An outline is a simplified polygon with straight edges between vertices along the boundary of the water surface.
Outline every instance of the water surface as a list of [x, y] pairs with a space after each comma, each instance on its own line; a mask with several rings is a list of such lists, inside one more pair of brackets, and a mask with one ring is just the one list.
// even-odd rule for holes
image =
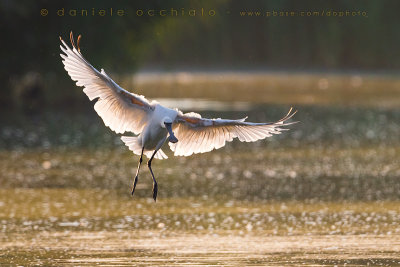
[[150, 265], [221, 266], [304, 265], [314, 266], [327, 265], [400, 265], [400, 156], [398, 84], [396, 77], [353, 74], [349, 75], [297, 74], [288, 78], [285, 73], [264, 75], [247, 73], [233, 74], [193, 74], [139, 77], [134, 81], [143, 94], [157, 97], [161, 103], [200, 113], [206, 117], [241, 118], [249, 115], [249, 122], [274, 121], [285, 115], [291, 105], [295, 105], [299, 112], [295, 117], [300, 123], [290, 126], [291, 130], [281, 135], [254, 143], [241, 143], [236, 140], [219, 150], [186, 158], [173, 156], [166, 145], [168, 160], [154, 161], [153, 166], [159, 185], [159, 196], [156, 204], [151, 197], [151, 176], [144, 164], [135, 195], [131, 197], [130, 190], [138, 158], [123, 146], [119, 136], [107, 129], [93, 111], [65, 112], [40, 112], [34, 115], [0, 114], [0, 265], [67, 265], [71, 266]]

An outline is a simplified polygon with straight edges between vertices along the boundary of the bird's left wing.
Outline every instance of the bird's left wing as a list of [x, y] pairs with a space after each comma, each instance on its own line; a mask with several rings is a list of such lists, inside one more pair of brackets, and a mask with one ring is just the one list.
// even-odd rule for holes
[[175, 121], [174, 133], [178, 140], [178, 143], [169, 143], [170, 146], [175, 156], [188, 156], [194, 153], [202, 153], [223, 147], [227, 141], [230, 142], [236, 137], [243, 142], [251, 142], [278, 134], [287, 129], [280, 128], [297, 122], [286, 122], [298, 111], [292, 112], [292, 107], [287, 115], [278, 121], [271, 123], [257, 123], [245, 122], [246, 118], [238, 120], [212, 119], [201, 118], [200, 114], [192, 113], [185, 114], [179, 113]]
[[77, 40], [77, 46], [75, 46], [72, 31], [70, 35], [72, 49], [60, 38], [62, 45], [60, 45], [62, 52], [60, 55], [63, 59], [63, 63], [66, 70], [72, 79], [76, 82], [77, 86], [84, 86], [83, 90], [90, 100], [98, 99], [94, 106], [94, 108], [98, 114], [103, 120], [106, 126], [117, 133], [123, 133], [128, 130], [138, 135], [141, 132], [146, 122], [148, 117], [155, 108], [142, 96], [131, 93], [123, 89], [108, 76], [102, 68], [101, 73], [91, 65], [81, 54], [79, 46], [80, 35]]

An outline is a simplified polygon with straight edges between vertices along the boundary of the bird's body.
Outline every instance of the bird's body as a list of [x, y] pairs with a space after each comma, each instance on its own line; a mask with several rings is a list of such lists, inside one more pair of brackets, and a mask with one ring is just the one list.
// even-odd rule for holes
[[134, 193], [142, 160], [142, 156], [146, 155], [149, 159], [148, 164], [153, 180], [153, 197], [156, 201], [158, 186], [151, 168], [152, 158], [167, 159], [166, 154], [160, 149], [167, 139], [175, 156], [188, 156], [194, 153], [202, 153], [223, 147], [227, 143], [238, 137], [239, 141], [252, 142], [277, 134], [287, 129], [280, 127], [292, 124], [295, 122], [285, 122], [295, 114], [290, 108], [289, 113], [281, 119], [272, 123], [258, 123], [244, 122], [247, 118], [236, 120], [202, 118], [199, 114], [193, 112], [184, 114], [178, 110], [164, 107], [155, 101], [150, 102], [142, 96], [126, 91], [117, 84], [107, 75], [103, 69], [99, 73], [82, 55], [79, 48], [80, 36], [78, 38], [76, 47], [71, 33], [72, 50], [60, 37], [62, 44], [61, 49], [64, 66], [68, 73], [78, 86], [84, 86], [83, 90], [90, 100], [98, 99], [93, 107], [108, 127], [117, 133], [132, 132], [138, 136], [121, 136], [122, 140], [134, 154], [141, 155], [133, 186], [132, 193]]
[[123, 136], [122, 139], [125, 143], [135, 154], [140, 155], [143, 148], [143, 155], [144, 153], [149, 159], [154, 150], [159, 152], [155, 155], [155, 158], [160, 159], [168, 158], [161, 149], [161, 148], [167, 139], [168, 135], [168, 131], [163, 124], [163, 120], [166, 118], [171, 118], [172, 122], [175, 119], [178, 113], [177, 111], [169, 108], [164, 107], [157, 103], [154, 106], [154, 112], [150, 116], [149, 121], [144, 127], [141, 133], [136, 137], [131, 137]]
[[165, 141], [168, 135], [168, 132], [166, 128], [162, 126], [164, 117], [169, 117], [173, 122], [178, 114], [179, 113], [175, 110], [164, 107], [156, 103], [154, 112], [151, 116], [150, 121], [145, 127], [139, 137], [142, 141], [142, 146], [147, 150], [153, 151], [160, 149], [162, 145]]

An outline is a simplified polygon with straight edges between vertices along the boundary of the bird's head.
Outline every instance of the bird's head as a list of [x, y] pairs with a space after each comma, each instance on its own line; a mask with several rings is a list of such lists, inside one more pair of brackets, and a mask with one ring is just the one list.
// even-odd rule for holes
[[171, 118], [167, 117], [165, 117], [162, 121], [161, 127], [166, 128], [169, 133], [168, 141], [172, 143], [174, 143], [178, 142], [178, 140], [175, 136], [172, 130], [172, 122]]
[[165, 116], [162, 120], [161, 126], [164, 128], [166, 128], [167, 123], [168, 124], [172, 125], [172, 120], [171, 118], [166, 116], [166, 118]]

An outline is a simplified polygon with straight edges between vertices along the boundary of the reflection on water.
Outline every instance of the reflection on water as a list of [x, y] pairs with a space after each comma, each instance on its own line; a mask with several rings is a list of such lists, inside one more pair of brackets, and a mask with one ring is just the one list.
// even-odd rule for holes
[[294, 105], [329, 105], [348, 106], [379, 107], [390, 108], [399, 107], [400, 100], [399, 87], [399, 77], [390, 73], [382, 74], [349, 72], [337, 73], [311, 72], [267, 71], [215, 71], [203, 72], [199, 71], [181, 72], [141, 72], [133, 76], [121, 77], [120, 82], [126, 88], [151, 98], [204, 98], [222, 101], [243, 101], [259, 103]]
[[[159, 185], [159, 197], [156, 204], [151, 197], [152, 179], [144, 166], [134, 198], [129, 192], [138, 159], [121, 142], [119, 136], [111, 132], [94, 113], [43, 113], [30, 117], [0, 114], [0, 265], [136, 265], [225, 265], [345, 265], [400, 265], [400, 167], [397, 160], [400, 156], [400, 113], [395, 103], [395, 79], [382, 78], [378, 87], [379, 77], [348, 76], [300, 75], [288, 80], [284, 75], [205, 76], [201, 78], [185, 74], [155, 85], [153, 77], [138, 81], [149, 95], [154, 88], [159, 91], [157, 99], [163, 104], [189, 111], [199, 111], [205, 117], [240, 118], [249, 115], [249, 122], [273, 121], [282, 117], [293, 103], [303, 103], [295, 117], [300, 123], [290, 126], [290, 131], [257, 143], [242, 143], [235, 141], [216, 151], [187, 158], [170, 156], [168, 160], [155, 160], [153, 166]], [[275, 103], [284, 105], [268, 105], [264, 103]]]
[[1, 190], [0, 201], [4, 204], [0, 214], [2, 225], [0, 241], [2, 257], [0, 263], [56, 265], [132, 264], [155, 265], [242, 265], [323, 264], [350, 264], [395, 265], [400, 263], [400, 228], [398, 224], [400, 217], [400, 206], [398, 201], [364, 202], [307, 202], [289, 201], [279, 202], [224, 200], [201, 198], [174, 198], [162, 199], [156, 204], [149, 198], [131, 198], [117, 191], [104, 190], [48, 189], [17, 189], [13, 190]]
[[182, 98], [178, 99], [168, 98], [160, 98], [156, 100], [161, 104], [167, 107], [172, 108], [177, 108], [183, 111], [192, 111], [190, 110], [197, 111], [247, 111], [251, 109], [251, 104], [247, 102], [226, 102], [203, 99]]
[[[355, 266], [369, 265], [376, 266], [395, 266], [400, 264], [398, 238], [394, 236], [385, 237], [374, 235], [370, 236], [360, 235], [333, 236], [313, 235], [289, 236], [274, 236], [247, 234], [232, 232], [220, 234], [194, 233], [170, 233], [166, 234], [161, 231], [115, 231], [91, 232], [67, 231], [59, 232], [42, 233], [35, 237], [40, 240], [41, 248], [36, 247], [38, 243], [35, 239], [25, 241], [26, 248], [19, 247], [8, 250], [16, 255], [25, 255], [32, 259], [29, 263], [47, 265], [90, 266], [94, 265], [107, 266], [113, 265], [124, 266], [136, 265], [147, 266], [234, 266], [242, 265], [251, 266], [264, 266], [301, 265], [312, 266], [337, 264]], [[15, 261], [10, 262], [26, 265], [27, 261]]]

